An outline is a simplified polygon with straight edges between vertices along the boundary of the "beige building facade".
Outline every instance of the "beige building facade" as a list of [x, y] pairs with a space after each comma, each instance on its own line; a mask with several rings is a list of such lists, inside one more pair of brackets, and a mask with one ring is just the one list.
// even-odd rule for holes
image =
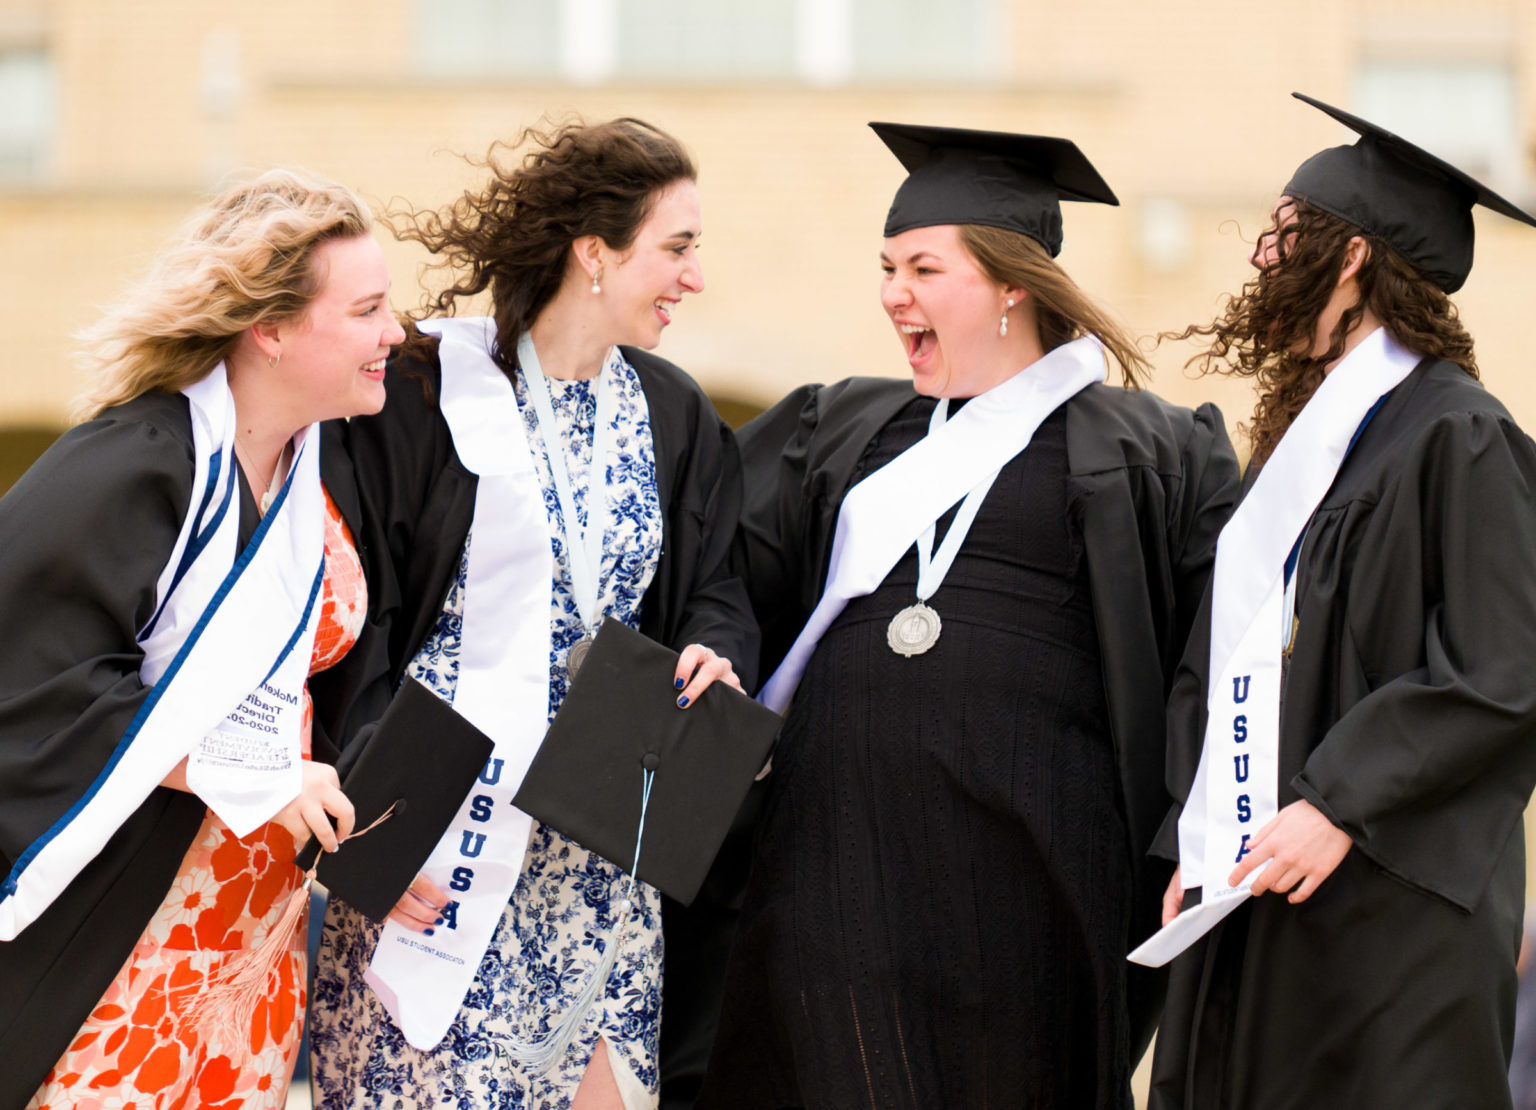
[[[0, 0], [0, 326], [11, 339], [0, 372], [0, 427], [61, 426], [80, 381], [69, 359], [70, 337], [128, 282], [184, 214], [225, 174], [275, 165], [303, 166], [351, 183], [380, 204], [441, 205], [478, 176], [462, 159], [544, 117], [638, 115], [676, 132], [701, 162], [707, 291], [684, 304], [661, 349], [722, 399], [761, 406], [801, 381], [906, 371], [900, 348], [878, 304], [880, 226], [902, 171], [864, 124], [875, 118], [1072, 136], [1119, 193], [1120, 208], [1069, 204], [1062, 264], [1140, 335], [1208, 319], [1249, 274], [1245, 255], [1279, 189], [1301, 158], [1352, 136], [1287, 95], [1297, 88], [1379, 120], [1478, 172], [1517, 201], [1536, 196], [1536, 0], [1299, 0], [1283, 8], [1205, 0], [1073, 0], [415, 0], [271, 0], [256, 6], [188, 0]], [[1527, 426], [1536, 426], [1536, 390], [1524, 372], [1523, 329], [1536, 231], [1480, 212], [1477, 268], [1458, 299], [1491, 386]], [[1192, 348], [1168, 342], [1155, 349], [1155, 390], [1182, 401], [1215, 398], [1234, 424], [1252, 407], [1246, 384], [1191, 377], [1181, 369]], [[391, 244], [396, 309], [417, 304], [420, 252]]]

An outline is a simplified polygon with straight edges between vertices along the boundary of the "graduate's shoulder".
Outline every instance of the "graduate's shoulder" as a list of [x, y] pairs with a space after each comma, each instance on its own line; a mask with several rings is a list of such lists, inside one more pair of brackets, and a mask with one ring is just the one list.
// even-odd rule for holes
[[151, 515], [179, 521], [186, 511], [195, 474], [193, 435], [187, 399], [181, 394], [153, 391], [109, 409], [63, 433], [0, 500], [0, 521], [7, 527], [44, 517], [78, 521], [89, 527], [131, 524], [136, 517]]
[[1204, 403], [1193, 409], [1167, 400], [1148, 390], [1133, 390], [1101, 383], [1089, 386], [1068, 402], [1069, 451], [1075, 473], [1139, 465], [1174, 474], [1181, 470], [1184, 456], [1197, 443], [1226, 445], [1225, 428], [1220, 411], [1214, 404]]
[[678, 365], [653, 353], [637, 347], [620, 346], [619, 351], [639, 377], [649, 405], [663, 404], [679, 406], [691, 415], [706, 413], [716, 415], [707, 393], [694, 377]]
[[1403, 396], [1391, 398], [1371, 424], [1382, 423], [1380, 440], [1390, 444], [1385, 453], [1411, 458], [1421, 456], [1435, 457], [1448, 451], [1460, 454], [1482, 448], [1495, 437], [1505, 440], [1523, 456], [1531, 446], [1529, 437], [1502, 402], [1480, 382], [1457, 365], [1444, 360], [1422, 364], [1396, 392]]

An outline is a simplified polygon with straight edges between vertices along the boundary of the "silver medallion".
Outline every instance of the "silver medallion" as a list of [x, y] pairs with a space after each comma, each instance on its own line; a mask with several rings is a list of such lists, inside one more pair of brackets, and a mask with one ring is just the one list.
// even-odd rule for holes
[[892, 651], [905, 657], [926, 653], [937, 643], [941, 632], [941, 621], [937, 612], [921, 602], [900, 610], [892, 619], [888, 627], [887, 640]]
[[569, 676], [574, 677], [584, 663], [593, 643], [593, 636], [584, 636], [573, 645], [569, 651], [567, 661], [567, 671]]

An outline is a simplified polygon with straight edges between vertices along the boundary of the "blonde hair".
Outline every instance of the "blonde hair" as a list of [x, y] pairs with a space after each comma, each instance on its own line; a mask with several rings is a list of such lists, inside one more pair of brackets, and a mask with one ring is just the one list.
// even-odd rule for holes
[[318, 292], [325, 275], [314, 272], [313, 253], [326, 241], [370, 234], [373, 220], [367, 206], [350, 189], [321, 177], [287, 170], [273, 170], [230, 186], [192, 216], [152, 263], [149, 271], [99, 322], [77, 336], [81, 346], [77, 361], [96, 380], [76, 401], [75, 414], [82, 421], [150, 391], [175, 392], [203, 378], [232, 351], [240, 335], [253, 324], [291, 320], [302, 314]]
[[1043, 347], [1047, 352], [1088, 333], [1096, 337], [1120, 366], [1124, 387], [1139, 390], [1142, 378], [1150, 373], [1150, 366], [1123, 328], [1085, 294], [1036, 241], [1024, 235], [1003, 229], [979, 225], [959, 225], [961, 242], [992, 281], [1025, 288], [1036, 301], [1036, 315]]

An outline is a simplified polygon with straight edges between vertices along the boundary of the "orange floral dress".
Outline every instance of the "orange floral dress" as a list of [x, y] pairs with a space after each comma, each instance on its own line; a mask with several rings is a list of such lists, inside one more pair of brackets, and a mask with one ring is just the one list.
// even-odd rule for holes
[[[260, 944], [303, 879], [291, 862], [297, 849], [289, 832], [272, 822], [239, 840], [210, 810], [182, 862], [174, 883], [125, 964], [28, 1106], [28, 1110], [69, 1107], [75, 1110], [256, 1110], [283, 1107], [298, 1051], [306, 1002], [306, 930], [302, 919], [257, 1005], [246, 1043], [223, 1045], [186, 1017], [184, 1010], [231, 955]], [[355, 643], [366, 615], [366, 584], [350, 533], [328, 492], [322, 607], [309, 670], [311, 675], [337, 663]], [[303, 756], [309, 757], [313, 710], [306, 690], [302, 736]]]

